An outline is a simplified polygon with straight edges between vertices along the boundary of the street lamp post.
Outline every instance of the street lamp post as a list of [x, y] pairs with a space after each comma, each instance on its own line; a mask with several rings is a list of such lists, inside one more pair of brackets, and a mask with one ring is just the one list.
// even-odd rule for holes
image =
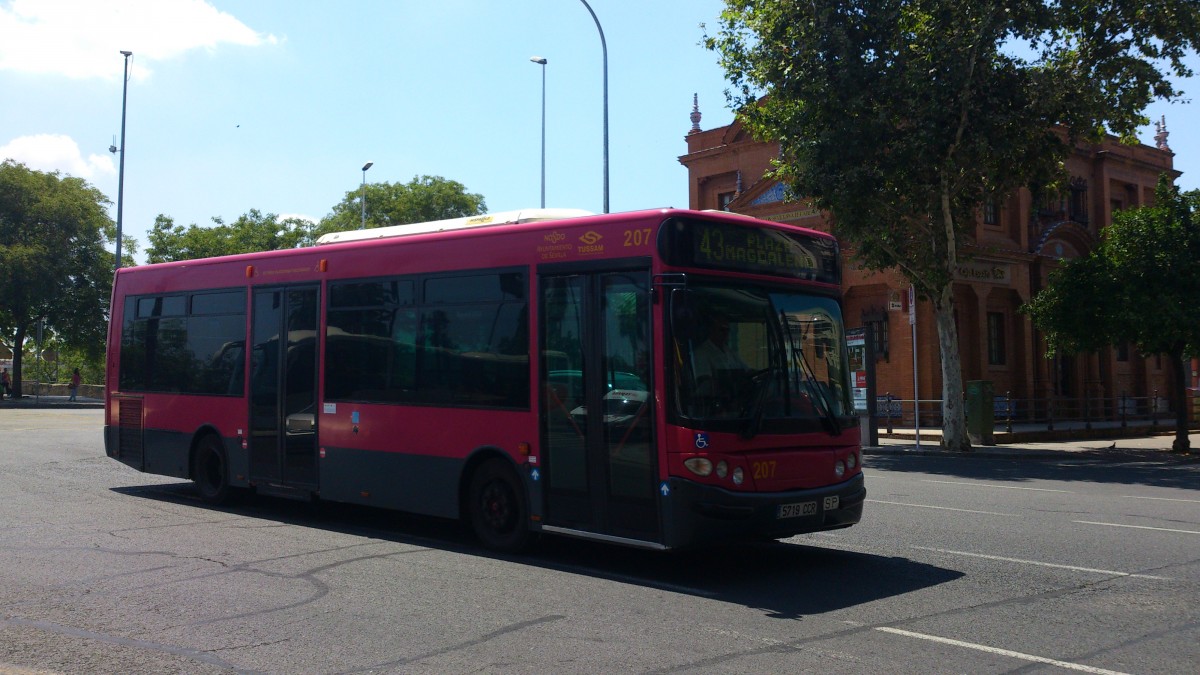
[[[122, 265], [122, 236], [123, 214], [123, 184], [125, 157], [126, 132], [126, 114], [128, 81], [129, 77], [129, 60], [132, 55], [132, 51], [120, 51], [124, 58], [121, 130], [121, 144], [120, 151], [118, 196], [117, 211], [115, 259], [115, 269], [119, 269]], [[116, 153], [118, 149], [114, 146], [110, 146], [110, 152]]]
[[362, 172], [363, 176], [362, 181], [361, 195], [360, 199], [362, 211], [361, 222], [360, 229], [365, 229], [366, 215], [365, 188], [365, 180], [366, 172], [373, 166], [373, 162], [367, 162], [362, 168]]
[[580, 0], [591, 15], [597, 27], [601, 39], [603, 63], [603, 213], [609, 213], [609, 143], [608, 120], [608, 82], [607, 51], [605, 37], [600, 23], [595, 13], [586, 0]]
[[541, 132], [541, 208], [545, 209], [546, 203], [545, 195], [546, 189], [546, 70], [547, 58], [535, 56], [530, 58], [531, 61], [542, 66], [542, 89]]

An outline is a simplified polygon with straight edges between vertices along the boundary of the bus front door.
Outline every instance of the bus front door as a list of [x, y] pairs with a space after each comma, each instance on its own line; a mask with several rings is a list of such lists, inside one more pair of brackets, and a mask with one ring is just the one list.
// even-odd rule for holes
[[262, 488], [271, 486], [306, 489], [317, 488], [316, 429], [318, 318], [318, 289], [314, 287], [255, 289], [253, 302], [250, 425], [250, 479]]
[[655, 444], [651, 371], [650, 276], [646, 267], [627, 270], [542, 275], [540, 284], [542, 327], [541, 401], [542, 453], [545, 481], [545, 525], [554, 528], [654, 543], [660, 538], [656, 479], [658, 472]]

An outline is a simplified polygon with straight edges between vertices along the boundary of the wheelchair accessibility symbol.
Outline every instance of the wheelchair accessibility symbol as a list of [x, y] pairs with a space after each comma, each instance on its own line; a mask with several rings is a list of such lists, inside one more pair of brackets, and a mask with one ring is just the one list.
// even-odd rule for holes
[[709, 443], [709, 439], [707, 433], [695, 433], [695, 447], [699, 449], [704, 449], [708, 447]]

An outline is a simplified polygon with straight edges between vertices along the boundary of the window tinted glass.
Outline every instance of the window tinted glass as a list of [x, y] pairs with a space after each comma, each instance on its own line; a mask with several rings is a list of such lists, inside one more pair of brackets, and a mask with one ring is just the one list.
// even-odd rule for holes
[[122, 390], [241, 396], [243, 389], [245, 327], [244, 289], [191, 295], [192, 316], [183, 314], [190, 301], [187, 295], [127, 298], [121, 339], [119, 383]]
[[244, 316], [245, 304], [245, 292], [241, 289], [234, 291], [194, 294], [191, 301], [191, 315], [230, 314], [240, 314]]
[[425, 303], [432, 304], [469, 303], [487, 301], [519, 300], [525, 298], [525, 286], [524, 275], [520, 273], [489, 274], [433, 278], [426, 280], [424, 285]]
[[413, 401], [415, 388], [416, 328], [416, 312], [411, 309], [383, 309], [337, 310], [330, 309], [328, 313], [325, 395], [329, 399], [392, 402]]
[[[524, 272], [471, 273], [461, 275], [331, 284], [326, 334], [325, 397], [330, 400], [346, 400], [496, 407], [527, 407], [529, 403], [529, 361], [527, 276]], [[414, 303], [412, 289], [423, 287], [425, 303]]]
[[162, 296], [142, 298], [137, 303], [137, 317], [142, 318], [156, 316], [183, 316], [186, 312], [186, 296]]
[[413, 281], [391, 280], [380, 281], [335, 284], [331, 286], [330, 307], [361, 307], [395, 305], [411, 305], [413, 301]]

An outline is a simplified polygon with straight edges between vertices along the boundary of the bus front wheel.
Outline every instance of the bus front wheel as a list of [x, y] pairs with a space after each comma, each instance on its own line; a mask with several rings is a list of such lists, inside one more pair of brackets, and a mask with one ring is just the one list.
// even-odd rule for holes
[[487, 548], [504, 552], [517, 552], [529, 543], [528, 510], [521, 486], [517, 477], [507, 463], [500, 459], [491, 459], [479, 466], [472, 478], [469, 491], [468, 513], [474, 533]]
[[232, 489], [229, 483], [229, 472], [225, 450], [219, 438], [210, 434], [201, 438], [197, 446], [193, 460], [192, 477], [203, 500], [211, 504], [222, 504], [230, 500]]

